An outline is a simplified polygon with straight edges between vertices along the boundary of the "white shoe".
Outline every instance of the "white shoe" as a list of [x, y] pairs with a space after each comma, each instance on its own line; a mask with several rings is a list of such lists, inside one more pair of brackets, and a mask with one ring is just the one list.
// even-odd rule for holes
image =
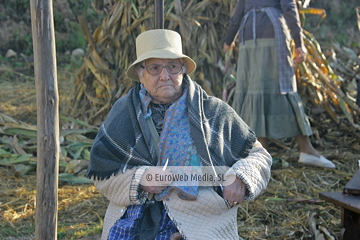
[[298, 162], [301, 163], [314, 166], [328, 168], [334, 168], [336, 167], [334, 163], [327, 159], [323, 156], [317, 157], [313, 155], [308, 154], [301, 152], [300, 153], [300, 154]]

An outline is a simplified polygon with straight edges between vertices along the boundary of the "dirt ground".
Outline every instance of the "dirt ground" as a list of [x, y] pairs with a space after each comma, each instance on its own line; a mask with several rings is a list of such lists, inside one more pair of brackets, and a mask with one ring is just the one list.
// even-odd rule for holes
[[[348, 148], [341, 148], [337, 149], [330, 146], [321, 153], [335, 162], [337, 166], [335, 170], [306, 167], [296, 163], [296, 150], [283, 150], [274, 145], [271, 151], [276, 160], [281, 159], [280, 163], [272, 172], [271, 180], [266, 190], [258, 197], [254, 201], [246, 202], [239, 207], [238, 221], [239, 225], [239, 232], [244, 239], [316, 239], [315, 234], [322, 234], [334, 237], [326, 239], [340, 239], [340, 208], [324, 201], [319, 198], [319, 192], [341, 191], [345, 185], [359, 168], [357, 161], [360, 157], [359, 151], [353, 151]], [[60, 184], [58, 192], [59, 196], [58, 223], [58, 239], [99, 239], [102, 221], [108, 202], [91, 184], [77, 185]], [[34, 234], [36, 186], [36, 175], [32, 174], [20, 177], [16, 175], [12, 167], [0, 167], [0, 227], [0, 239], [33, 239]]]
[[[319, 137], [311, 137], [312, 144], [325, 156], [337, 165], [337, 169], [325, 169], [309, 167], [297, 163], [298, 151], [294, 139], [286, 139], [282, 141], [274, 141], [270, 143], [270, 152], [274, 159], [271, 179], [267, 189], [254, 200], [240, 205], [238, 215], [239, 234], [246, 240], [261, 239], [305, 240], [322, 239], [317, 237], [321, 235], [327, 239], [339, 240], [341, 231], [340, 224], [340, 208], [319, 198], [319, 193], [324, 192], [342, 191], [346, 184], [359, 169], [358, 161], [360, 158], [359, 133], [351, 129], [345, 130], [339, 126], [330, 128], [330, 119], [314, 117], [312, 121], [315, 132], [320, 132]], [[91, 240], [100, 238], [102, 223], [108, 202], [91, 184], [78, 184], [70, 185], [65, 182], [60, 182], [58, 192], [58, 239], [84, 239]], [[34, 239], [35, 225], [36, 176], [34, 172], [24, 175], [16, 174], [13, 166], [0, 166], [0, 239], [27, 239]], [[14, 61], [3, 63], [0, 69], [0, 112], [19, 120], [26, 121], [30, 124], [36, 124], [36, 97], [34, 80], [31, 74], [31, 63], [18, 63]], [[66, 106], [72, 85], [72, 75], [76, 66], [72, 68], [69, 59], [63, 66], [58, 69], [59, 75], [58, 80], [60, 99], [60, 111]]]

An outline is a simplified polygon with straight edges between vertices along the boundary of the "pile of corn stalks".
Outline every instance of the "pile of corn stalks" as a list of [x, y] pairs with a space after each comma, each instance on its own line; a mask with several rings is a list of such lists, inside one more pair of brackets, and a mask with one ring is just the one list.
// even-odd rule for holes
[[[322, 52], [320, 46], [311, 33], [304, 31], [305, 36], [304, 41], [308, 52], [308, 56], [305, 62], [295, 67], [297, 75], [298, 82], [300, 86], [300, 94], [304, 100], [306, 105], [316, 111], [316, 109], [324, 109], [329, 117], [338, 125], [344, 117], [349, 125], [359, 129], [359, 120], [360, 107], [356, 105], [357, 87], [357, 77], [360, 81], [360, 59], [353, 50], [345, 48], [341, 48], [334, 43], [333, 47], [337, 47], [336, 51], [342, 53], [347, 52], [348, 58], [346, 62], [340, 59], [333, 58], [334, 63], [330, 64]], [[332, 66], [336, 67], [337, 75], [333, 70]], [[339, 75], [338, 74], [344, 75], [344, 78]], [[347, 72], [342, 71], [347, 69]]]
[[[125, 94], [132, 86], [132, 81], [128, 79], [125, 72], [129, 65], [136, 59], [135, 44], [135, 39], [141, 32], [154, 28], [154, 1], [139, 0], [135, 1], [112, 0], [101, 9], [108, 12], [101, 25], [91, 35], [83, 17], [79, 17], [83, 32], [89, 44], [88, 52], [84, 59], [84, 63], [78, 74], [73, 95], [71, 116], [87, 121], [91, 124], [100, 124], [106, 116], [114, 101]], [[236, 0], [228, 0], [224, 1], [214, 0], [197, 1], [191, 0], [183, 1], [175, 0], [173, 1], [164, 1], [164, 27], [179, 32], [183, 38], [183, 47], [184, 53], [191, 57], [197, 64], [197, 70], [191, 77], [196, 81], [210, 94], [224, 99], [231, 103], [231, 91], [234, 85], [232, 82], [235, 65], [238, 51], [236, 47], [231, 55], [226, 59], [222, 49], [228, 21], [236, 3]], [[308, 51], [308, 56], [304, 64], [295, 66], [300, 93], [306, 105], [310, 111], [319, 113], [323, 111], [327, 113], [326, 118], [330, 118], [338, 125], [345, 117], [347, 125], [358, 129], [358, 122], [359, 108], [355, 103], [356, 92], [353, 88], [353, 81], [345, 80], [335, 74], [321, 50], [320, 46], [312, 34], [305, 31], [305, 44]], [[303, 8], [309, 1], [298, 1], [302, 18], [306, 14], [320, 14], [322, 20], [326, 15], [324, 10], [318, 9]], [[357, 61], [357, 66], [350, 66], [352, 78], [359, 74], [359, 58], [353, 53], [355, 57], [352, 61]]]

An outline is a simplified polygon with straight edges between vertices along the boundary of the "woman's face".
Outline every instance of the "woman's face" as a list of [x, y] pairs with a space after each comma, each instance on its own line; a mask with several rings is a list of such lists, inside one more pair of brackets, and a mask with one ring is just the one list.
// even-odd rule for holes
[[151, 96], [154, 103], [157, 104], [173, 103], [181, 97], [182, 93], [183, 71], [184, 71], [183, 64], [180, 59], [164, 59], [153, 58], [145, 60], [142, 64], [143, 74], [139, 74], [140, 81], [144, 86], [147, 91]]

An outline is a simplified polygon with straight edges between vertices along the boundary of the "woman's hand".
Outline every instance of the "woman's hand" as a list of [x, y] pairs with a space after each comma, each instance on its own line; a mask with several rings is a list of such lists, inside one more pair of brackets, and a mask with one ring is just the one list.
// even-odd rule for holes
[[232, 183], [228, 185], [224, 184], [223, 193], [223, 198], [227, 200], [228, 201], [230, 206], [232, 207], [236, 205], [241, 204], [244, 200], [244, 199], [246, 192], [246, 186], [245, 184], [240, 178], [236, 177], [235, 176], [235, 180], [232, 180]]
[[303, 47], [299, 47], [295, 49], [295, 55], [296, 53], [295, 59], [295, 63], [299, 64], [300, 63], [304, 61], [306, 56], [306, 49], [301, 48]]
[[163, 170], [161, 168], [157, 167], [149, 167], [144, 173], [140, 182], [140, 189], [150, 193], [159, 194], [169, 186], [172, 182], [172, 176], [171, 169]]

